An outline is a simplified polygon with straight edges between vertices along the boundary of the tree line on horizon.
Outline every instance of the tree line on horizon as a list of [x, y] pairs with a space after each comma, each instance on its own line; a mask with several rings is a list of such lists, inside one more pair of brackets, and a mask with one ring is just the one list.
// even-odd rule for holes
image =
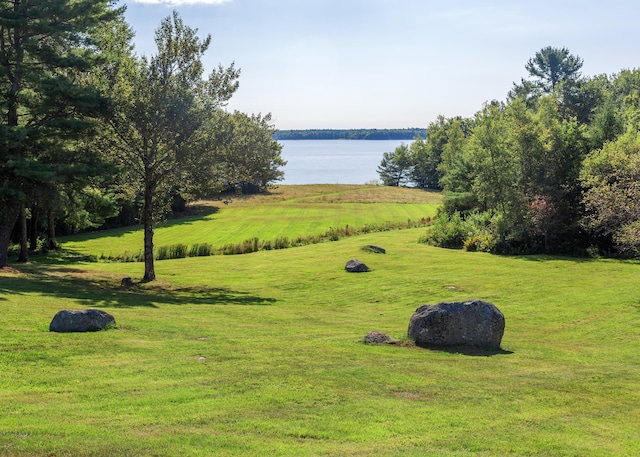
[[403, 129], [313, 129], [291, 130], [279, 130], [274, 133], [273, 138], [277, 140], [333, 140], [337, 139], [358, 140], [412, 140], [418, 137], [425, 138], [426, 134], [424, 128], [405, 128]]
[[426, 139], [419, 139], [385, 154], [377, 170], [384, 185], [411, 185], [427, 189], [443, 190], [445, 194], [443, 209], [427, 241], [439, 246], [504, 253], [549, 253], [618, 255], [628, 257], [640, 257], [640, 69], [625, 69], [615, 74], [586, 77], [581, 74], [583, 60], [565, 48], [544, 47], [524, 65], [529, 77], [513, 84], [505, 101], [488, 101], [472, 118], [440, 116], [426, 128]]
[[156, 53], [150, 57], [135, 55], [132, 43], [133, 32], [123, 18], [124, 8], [116, 8], [111, 0], [52, 0], [45, 2], [5, 1], [0, 8], [0, 111], [0, 269], [7, 266], [11, 240], [19, 241], [19, 261], [28, 262], [30, 251], [56, 248], [55, 228], [66, 227], [73, 231], [102, 226], [108, 219], [113, 224], [142, 223], [144, 230], [145, 281], [154, 280], [153, 226], [177, 204], [226, 191], [261, 190], [283, 177], [280, 145], [271, 136], [276, 132], [269, 115], [225, 111], [225, 106], [238, 87], [240, 72], [233, 63], [227, 67], [220, 65], [205, 76], [202, 58], [210, 46], [211, 37], [199, 38], [196, 30], [186, 26], [176, 12], [162, 20], [155, 33]]

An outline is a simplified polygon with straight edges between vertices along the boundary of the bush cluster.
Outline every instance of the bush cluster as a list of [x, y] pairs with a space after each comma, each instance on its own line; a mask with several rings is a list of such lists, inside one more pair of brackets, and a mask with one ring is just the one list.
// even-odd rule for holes
[[496, 225], [496, 216], [488, 212], [483, 212], [473, 211], [463, 216], [460, 212], [456, 211], [452, 214], [441, 211], [430, 230], [420, 241], [440, 247], [458, 249], [464, 249], [468, 251], [494, 252], [496, 247], [495, 235]]

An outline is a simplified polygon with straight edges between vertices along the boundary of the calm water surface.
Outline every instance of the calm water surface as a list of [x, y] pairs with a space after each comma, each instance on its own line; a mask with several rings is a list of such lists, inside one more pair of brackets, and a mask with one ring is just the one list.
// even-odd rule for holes
[[288, 163], [283, 169], [285, 177], [281, 184], [363, 184], [379, 179], [377, 168], [385, 152], [390, 152], [403, 143], [409, 145], [412, 140], [280, 140], [283, 146], [282, 157]]

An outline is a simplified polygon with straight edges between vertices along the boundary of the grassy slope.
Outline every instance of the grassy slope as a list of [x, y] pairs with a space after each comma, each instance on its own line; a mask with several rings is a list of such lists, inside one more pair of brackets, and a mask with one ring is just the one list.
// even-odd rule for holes
[[[322, 234], [332, 227], [361, 227], [367, 224], [391, 222], [405, 222], [409, 219], [415, 220], [434, 215], [441, 198], [440, 194], [411, 189], [369, 186], [329, 185], [314, 185], [310, 186], [280, 186], [269, 194], [237, 198], [227, 205], [220, 201], [199, 202], [195, 209], [199, 214], [185, 220], [171, 221], [159, 224], [155, 232], [154, 240], [156, 247], [180, 243], [190, 245], [198, 243], [209, 243], [217, 247], [232, 243], [239, 243], [254, 237], [271, 241], [279, 237], [296, 237]], [[143, 232], [139, 229], [126, 228], [117, 230], [82, 235], [62, 240], [64, 248], [87, 254], [114, 256], [128, 252], [139, 252], [142, 248]]]
[[[640, 322], [638, 263], [535, 257], [503, 257], [438, 249], [416, 243], [422, 228], [366, 235], [318, 245], [239, 256], [220, 256], [163, 261], [156, 264], [160, 282], [121, 290], [118, 279], [139, 274], [139, 264], [70, 264], [20, 267], [21, 273], [0, 274], [0, 373], [0, 453], [6, 455], [170, 455], [371, 456], [632, 456], [640, 454], [640, 365], [638, 361]], [[376, 328], [401, 338], [414, 308], [423, 303], [474, 298], [491, 300], [505, 313], [507, 324], [501, 353], [491, 355], [433, 351], [407, 346], [368, 346], [361, 343], [362, 335]], [[50, 334], [46, 327], [57, 309], [98, 306], [114, 314], [120, 329], [92, 334]], [[349, 258], [360, 258], [373, 269], [367, 274], [348, 274], [342, 269]], [[360, 246], [371, 243], [388, 248], [385, 255], [363, 253]]]

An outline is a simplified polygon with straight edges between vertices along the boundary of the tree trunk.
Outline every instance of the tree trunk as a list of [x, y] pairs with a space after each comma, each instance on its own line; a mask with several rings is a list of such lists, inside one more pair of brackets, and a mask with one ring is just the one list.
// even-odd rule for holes
[[27, 221], [25, 207], [24, 203], [22, 203], [19, 210], [20, 230], [20, 251], [19, 256], [17, 261], [23, 263], [29, 262], [28, 242], [27, 235]]
[[[0, 207], [0, 268], [4, 268], [8, 266], [8, 252], [12, 230], [17, 220], [19, 212], [19, 206], [17, 205], [9, 206], [11, 205], [7, 205], [3, 208]], [[7, 201], [0, 203], [4, 205]]]
[[31, 220], [30, 249], [33, 253], [37, 250], [38, 246], [38, 221], [39, 211], [38, 207], [35, 203], [31, 208]]
[[144, 282], [154, 281], [156, 278], [154, 265], [153, 226], [153, 193], [150, 188], [145, 189], [143, 214], [144, 236], [144, 255], [145, 271], [143, 279]]
[[48, 250], [54, 250], [58, 249], [58, 245], [56, 240], [55, 229], [55, 220], [53, 208], [49, 208], [47, 211], [47, 223], [48, 245]]

